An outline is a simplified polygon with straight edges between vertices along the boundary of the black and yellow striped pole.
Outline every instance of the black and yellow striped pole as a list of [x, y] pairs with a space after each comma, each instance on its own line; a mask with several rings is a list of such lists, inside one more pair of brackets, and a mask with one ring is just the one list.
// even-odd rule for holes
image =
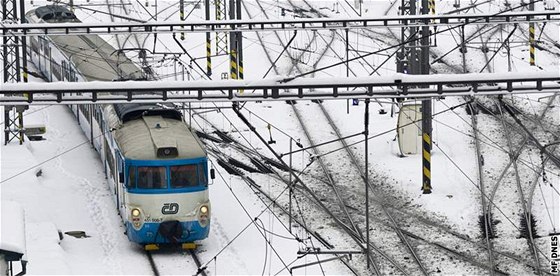
[[429, 0], [429, 6], [430, 14], [435, 15], [436, 13], [436, 7], [435, 0]]
[[207, 33], [206, 36], [206, 51], [207, 75], [209, 78], [212, 74], [211, 55], [211, 42], [210, 33]]
[[238, 79], [238, 75], [237, 72], [238, 68], [237, 63], [237, 56], [236, 49], [232, 48], [230, 51], [230, 78], [233, 79]]
[[[529, 24], [529, 39], [530, 63], [531, 67], [536, 65], [535, 58], [535, 23], [531, 22]], [[529, 9], [530, 11], [534, 11], [534, 1], [531, 1], [529, 5]]]
[[[244, 79], [243, 66], [243, 37], [241, 32], [237, 32], [236, 39], [237, 37], [237, 42], [236, 53], [238, 56], [238, 78], [240, 79]], [[237, 0], [236, 3], [236, 15], [238, 20], [242, 20], [241, 4], [242, 6], [241, 0]], [[243, 94], [244, 90], [240, 89], [238, 93]]]
[[[209, 78], [212, 74], [211, 57], [211, 36], [210, 32], [206, 32], [206, 53], [207, 73], [206, 73]], [[210, 2], [209, 0], [205, 0], [205, 16], [206, 20], [210, 20]]]
[[[422, 188], [423, 194], [429, 194], [432, 192], [431, 179], [431, 156], [432, 142], [431, 138], [432, 134], [432, 104], [431, 99], [424, 99], [422, 102], [422, 159]], [[422, 27], [422, 33], [420, 55], [420, 74], [426, 75], [430, 75], [429, 37], [429, 27]], [[422, 14], [428, 14], [431, 12], [435, 12], [435, 2], [432, 0], [422, 0]], [[428, 86], [419, 86], [422, 88], [426, 88]]]
[[422, 161], [423, 169], [423, 175], [422, 186], [423, 194], [430, 194], [432, 189], [431, 184], [431, 139], [430, 134], [426, 133], [423, 133], [422, 145], [423, 149], [423, 163]]
[[[185, 20], [184, 1], [185, 0], [180, 0], [179, 3], [179, 10], [180, 20], [183, 21]], [[183, 32], [181, 32], [180, 37], [181, 40], [184, 40], [185, 38], [185, 33]], [[181, 26], [181, 30], [182, 29], [185, 27]]]
[[535, 66], [536, 65], [535, 58], [535, 23], [530, 23], [529, 26], [529, 34], [530, 60], [530, 64], [531, 66]]

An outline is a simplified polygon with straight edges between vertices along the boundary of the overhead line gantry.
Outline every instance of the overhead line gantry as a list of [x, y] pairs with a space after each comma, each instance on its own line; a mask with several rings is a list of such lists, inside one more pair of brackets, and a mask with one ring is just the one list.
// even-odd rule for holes
[[[167, 82], [155, 81], [93, 82], [80, 83], [68, 82], [46, 83], [5, 83], [0, 85], [0, 93], [5, 96], [0, 98], [0, 105], [67, 104], [114, 103], [139, 102], [228, 102], [251, 101], [304, 100], [320, 99], [325, 100], [339, 99], [406, 98], [424, 99], [451, 96], [504, 95], [526, 93], [558, 93], [560, 89], [560, 76], [555, 72], [539, 72], [534, 74], [528, 73], [441, 74], [436, 76], [399, 74], [380, 77], [376, 76], [351, 78], [302, 78], [288, 81], [282, 78], [259, 80], [213, 80], [191, 81], [171, 81]], [[27, 92], [29, 97], [13, 95]], [[184, 90], [185, 93], [172, 93]]]
[[451, 26], [473, 24], [479, 25], [490, 24], [512, 24], [519, 23], [560, 21], [560, 11], [539, 11], [531, 12], [526, 11], [522, 12], [507, 12], [494, 14], [458, 15], [424, 15], [390, 16], [370, 18], [359, 17], [351, 18], [313, 18], [281, 20], [241, 20], [154, 22], [78, 23], [20, 24], [6, 24], [0, 23], [0, 28], [3, 36], [8, 35], [20, 36], [33, 35], [68, 35], [91, 34], [120, 34], [141, 33], [145, 34], [164, 33], [175, 33], [236, 32], [284, 31], [303, 30], [325, 30], [400, 27]]

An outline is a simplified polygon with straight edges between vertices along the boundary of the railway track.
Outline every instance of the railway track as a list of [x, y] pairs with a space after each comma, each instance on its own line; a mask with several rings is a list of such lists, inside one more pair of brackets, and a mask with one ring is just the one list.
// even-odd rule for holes
[[[356, 241], [363, 244], [365, 240], [362, 233], [348, 210], [344, 199], [343, 199], [339, 190], [339, 185], [332, 176], [332, 174], [327, 167], [321, 158], [316, 159], [316, 160], [320, 168], [323, 172], [323, 176], [327, 179], [327, 184], [334, 192], [337, 198], [339, 208], [343, 214], [339, 216], [349, 222], [354, 235], [356, 235], [358, 239]], [[292, 111], [295, 115], [306, 137], [312, 146], [314, 145], [311, 135], [307, 128], [306, 123], [303, 121], [302, 116], [294, 103], [291, 103]], [[295, 69], [301, 73], [304, 71], [299, 66], [298, 61], [301, 57], [295, 57], [288, 51], [288, 56], [292, 61], [292, 65], [288, 72], [291, 73]], [[316, 61], [313, 63], [312, 68], [315, 69], [325, 54], [331, 46], [335, 36], [333, 35], [325, 48], [319, 55]], [[382, 273], [374, 261], [372, 267], [376, 274]], [[266, 11], [258, 0], [257, 3], [261, 9], [262, 13], [267, 17]], [[276, 36], [279, 42], [283, 47], [287, 47], [277, 34]], [[316, 155], [320, 155], [316, 148], [312, 148], [313, 154]], [[287, 1], [293, 6], [294, 10], [299, 9], [291, 1]], [[308, 49], [311, 44], [311, 41], [302, 52], [302, 54]], [[394, 260], [389, 262], [398, 267]], [[317, 37], [317, 32], [313, 32], [313, 37]], [[399, 270], [402, 272], [407, 271], [401, 267]], [[273, 66], [276, 73], [278, 74], [277, 69]], [[263, 49], [267, 52], [266, 48]], [[414, 253], [413, 256], [417, 257]]]
[[[494, 271], [494, 270], [492, 265], [488, 266], [484, 264], [481, 262], [475, 260], [471, 257], [468, 256], [463, 258], [470, 260], [470, 263], [474, 263], [476, 266], [483, 267], [490, 269], [490, 271]], [[412, 232], [410, 232], [405, 230], [401, 230], [401, 234], [402, 233], [413, 239], [426, 241], [429, 239], [423, 238], [421, 237]], [[519, 261], [519, 257], [506, 253], [501, 252], [497, 252], [495, 253], [502, 256], [506, 256], [512, 259], [516, 259], [516, 257]], [[328, 172], [325, 172], [326, 178], [326, 182], [327, 182], [331, 183], [328, 185], [335, 188], [336, 182], [334, 186], [333, 183], [335, 181], [329, 180]], [[441, 246], [441, 244], [434, 243], [432, 242], [435, 246], [441, 248], [445, 251], [450, 251], [445, 246]], [[354, 225], [354, 226], [349, 227], [345, 227], [350, 229], [354, 228], [353, 232], [358, 232], [358, 234], [360, 230], [356, 231], [358, 227]], [[455, 251], [455, 253], [449, 253], [454, 255], [457, 256], [465, 255], [460, 252]], [[487, 248], [490, 252], [494, 252], [494, 250], [492, 250], [491, 246], [487, 246]], [[312, 41], [314, 41], [318, 38], [315, 34], [312, 39]], [[350, 220], [351, 220], [350, 215], [344, 215]], [[316, 65], [320, 61], [320, 57], [319, 60], [315, 63], [314, 68]], [[346, 212], [342, 211], [344, 213], [350, 213], [347, 209]], [[294, 58], [297, 60], [293, 63], [297, 63], [298, 58]], [[349, 205], [347, 204], [342, 201], [343, 205]], [[470, 241], [469, 240], [470, 243], [477, 244], [477, 243]], [[315, 204], [318, 204], [314, 201], [318, 201], [315, 199], [313, 200]], [[338, 205], [340, 206], [341, 201], [340, 199]], [[279, 41], [281, 41], [280, 39], [277, 34], [277, 36]], [[497, 271], [497, 273], [501, 273], [501, 271]], [[395, 212], [400, 212], [398, 211], [392, 210]], [[301, 190], [305, 193], [304, 189]], [[398, 226], [394, 228], [398, 229]], [[321, 104], [321, 108], [323, 108], [322, 106]], [[480, 244], [477, 246], [481, 246]], [[309, 195], [306, 196], [310, 197]], [[403, 269], [402, 268], [401, 273]], [[323, 55], [322, 53], [321, 56]]]
[[[545, 258], [548, 257], [539, 250], [535, 242], [536, 234], [534, 221], [531, 211], [534, 193], [538, 180], [544, 169], [544, 163], [540, 170], [534, 170], [531, 182], [521, 181], [520, 176], [527, 173], [522, 172], [518, 165], [518, 160], [524, 150], [531, 151], [529, 145], [529, 136], [519, 137], [520, 130], [514, 126], [512, 122], [506, 122], [503, 109], [506, 108], [511, 115], [516, 116], [510, 111], [517, 108], [512, 105], [504, 105], [501, 99], [493, 99], [493, 105], [497, 107], [499, 114], [496, 114], [495, 119], [500, 121], [507, 143], [507, 153], [509, 158], [509, 162], [503, 170], [491, 191], [487, 201], [485, 200], [487, 196], [482, 189], [484, 186], [481, 182], [481, 189], [483, 201], [483, 208], [484, 212], [482, 217], [486, 231], [484, 234], [487, 240], [496, 238], [496, 234], [494, 230], [496, 223], [492, 218], [492, 210], [497, 209], [496, 200], [497, 191], [501, 183], [515, 183], [514, 190], [514, 194], [517, 194], [521, 213], [517, 215], [521, 219], [518, 227], [509, 219], [515, 228], [521, 232], [520, 236], [526, 239], [529, 253], [532, 257], [534, 273], [541, 275], [547, 270], [541, 268], [539, 253]], [[537, 125], [536, 130], [546, 115], [551, 109], [556, 97], [551, 97], [533, 123]], [[507, 181], [507, 173], [510, 168], [513, 168], [514, 180]], [[489, 65], [488, 51], [482, 51], [486, 60], [486, 65]], [[474, 133], [478, 133], [478, 128], [473, 123]], [[479, 169], [482, 173], [483, 162], [479, 162]], [[492, 35], [487, 38], [486, 43], [482, 42], [483, 46], [488, 44], [488, 41]], [[486, 69], [491, 72], [491, 68], [486, 66], [482, 70]], [[475, 117], [475, 112], [471, 112], [471, 118]], [[523, 27], [518, 30], [523, 34]], [[501, 195], [510, 194], [502, 191]], [[533, 169], [529, 168], [529, 175]], [[499, 210], [504, 217], [508, 217]], [[502, 26], [499, 31], [503, 31]], [[557, 139], [556, 135], [553, 139]]]
[[[480, 260], [474, 260], [476, 256], [472, 256], [472, 252], [477, 252], [485, 249], [484, 245], [472, 240], [468, 237], [439, 224], [398, 209], [390, 207], [391, 211], [399, 213], [399, 219], [406, 217], [414, 218], [417, 222], [415, 227], [412, 223], [401, 227], [403, 233], [412, 238], [432, 245], [440, 250], [444, 251], [452, 257], [460, 259], [474, 266], [478, 266], [486, 269], [490, 269]], [[249, 158], [262, 157], [258, 151], [243, 145], [233, 139], [233, 143], [229, 143], [226, 148], [233, 148], [238, 152], [229, 154], [239, 157], [239, 155], [245, 155]], [[245, 176], [240, 176], [249, 185], [257, 190], [259, 194], [264, 195], [269, 201], [277, 203], [278, 199], [274, 196], [268, 195], [266, 191], [262, 190], [257, 183]], [[224, 157], [224, 144], [213, 147], [212, 153], [221, 156], [226, 163], [230, 157]], [[524, 263], [521, 257], [503, 252], [495, 251], [495, 254], [503, 256], [517, 262]], [[392, 229], [390, 223], [386, 220], [380, 220], [378, 216], [372, 215], [371, 220], [384, 226], [388, 229]], [[314, 205], [317, 201], [306, 193], [309, 193], [297, 185], [296, 189]], [[289, 212], [284, 208], [287, 202], [279, 202], [277, 206], [284, 214], [289, 215]], [[288, 185], [288, 180], [284, 177], [278, 175], [279, 185]], [[462, 250], [457, 250], [446, 245], [449, 244], [462, 244]], [[318, 233], [308, 225], [306, 230], [311, 233]], [[350, 205], [349, 208], [355, 210], [360, 207], [355, 205]], [[319, 201], [325, 201], [327, 197], [319, 197]], [[497, 269], [496, 273], [501, 274], [505, 274]], [[375, 201], [376, 204], [387, 204], [376, 201]], [[221, 143], [214, 139], [213, 143]], [[323, 220], [323, 224], [329, 224], [329, 223]], [[294, 218], [295, 221], [299, 221], [299, 218]], [[314, 179], [313, 175], [308, 178]], [[334, 216], [334, 214], [330, 214], [329, 217]], [[322, 209], [319, 205], [317, 209]], [[318, 240], [324, 240], [319, 237]], [[530, 266], [529, 263], [524, 265]], [[308, 179], [306, 182], [312, 181]]]
[[[466, 101], [474, 101], [474, 104], [469, 104], [469, 108], [471, 120], [471, 125], [473, 129], [479, 179], [478, 183], [481, 194], [482, 215], [480, 217], [479, 224], [482, 229], [482, 235], [486, 242], [488, 247], [488, 261], [492, 268], [504, 263], [496, 259], [491, 249], [498, 234], [496, 230], [497, 221], [493, 219], [493, 210], [497, 208], [495, 201], [503, 201], [496, 198], [497, 191], [501, 183], [507, 182], [511, 182], [515, 183], [513, 194], [518, 194], [518, 198], [517, 202], [520, 202], [521, 218], [521, 225], [517, 226], [499, 208], [499, 212], [512, 224], [519, 230], [525, 228], [528, 248], [533, 260], [532, 268], [537, 274], [542, 275], [543, 271], [540, 265], [538, 248], [535, 243], [532, 216], [530, 211], [535, 188], [540, 173], [535, 173], [534, 180], [528, 187], [523, 185], [520, 179], [520, 171], [517, 165], [517, 160], [522, 152], [528, 145], [529, 137], [521, 137], [513, 141], [514, 137], [511, 131], [513, 124], [505, 121], [502, 109], [502, 103], [492, 99], [494, 107], [498, 107], [499, 114], [493, 114], [495, 118], [501, 126], [507, 143], [507, 158], [509, 162], [501, 172], [495, 182], [491, 180], [497, 178], [487, 169], [488, 163], [485, 167], [479, 134], [480, 130], [477, 121], [478, 106], [486, 110], [491, 108], [483, 106], [480, 101], [475, 101], [471, 98], [467, 98]], [[499, 31], [504, 31], [500, 26], [500, 29], [495, 30], [484, 40], [480, 27], [473, 35], [478, 33], [481, 40], [481, 49], [486, 62], [484, 67], [480, 70], [493, 71], [489, 65], [491, 60], [488, 56], [488, 52], [483, 49], [488, 44], [491, 37]], [[554, 96], [549, 101], [538, 117], [537, 121], [541, 121], [551, 107], [554, 100]], [[468, 72], [466, 60], [467, 51], [462, 51], [463, 61], [463, 71]], [[509, 168], [513, 168], [514, 179], [507, 181]], [[510, 198], [505, 202], [516, 202]], [[531, 191], [527, 194], [523, 193], [528, 190]], [[515, 149], [514, 145], [521, 145]], [[506, 192], [502, 192], [502, 194], [511, 194]], [[490, 180], [485, 182], [484, 178]], [[487, 188], [490, 192], [486, 193]], [[504, 267], [508, 267], [511, 265], [506, 265]], [[505, 247], [502, 243], [501, 247]]]
[[[347, 144], [342, 138], [342, 136], [328, 112], [322, 104], [321, 102], [317, 105], [319, 105], [321, 112], [325, 117], [328, 122], [328, 125], [332, 127], [332, 128], [336, 134], [337, 139], [340, 139], [346, 152], [350, 159], [352, 164], [356, 169], [357, 174], [361, 176], [364, 181], [365, 181], [363, 170], [360, 166], [359, 163], [354, 154], [350, 149]], [[396, 220], [390, 214], [385, 207], [381, 206], [384, 215], [388, 217], [394, 229], [401, 240], [403, 244], [405, 244], [415, 261], [418, 265], [422, 273], [426, 274], [428, 273], [422, 264], [420, 258], [406, 238], [404, 236], [402, 232], [396, 223]], [[311, 8], [311, 5], [305, 1], [303, 2]], [[392, 32], [389, 33], [396, 39], [396, 37]], [[488, 268], [493, 272], [492, 265]], [[478, 261], [475, 264], [480, 266], [481, 265]], [[418, 239], [420, 237], [412, 235], [408, 236], [413, 236]], [[371, 183], [368, 184], [372, 190]], [[453, 252], [457, 257], [457, 252]], [[491, 247], [489, 247], [489, 251], [491, 251]], [[468, 258], [464, 258], [462, 259], [468, 260]], [[309, 138], [310, 142], [312, 140]]]
[[163, 250], [153, 253], [150, 251], [145, 251], [148, 260], [153, 273], [156, 276], [169, 274], [174, 272], [165, 272], [165, 268], [172, 267], [176, 273], [178, 267], [182, 269], [183, 273], [181, 274], [192, 275], [198, 275], [207, 276], [206, 271], [199, 259], [196, 250], [188, 250], [188, 257], [185, 251], [177, 252], [177, 249], [161, 249]]
[[[488, 246], [489, 252], [492, 252], [491, 246], [490, 245]], [[493, 271], [493, 269], [491, 269], [494, 266], [492, 265], [491, 265], [487, 268], [490, 268], [490, 270]], [[309, 137], [309, 135], [307, 135], [309, 140], [312, 141]], [[323, 107], [321, 106], [323, 110], [323, 111], [325, 111]], [[328, 172], [324, 173], [328, 175]], [[340, 134], [339, 137], [340, 139]], [[320, 166], [323, 167], [325, 166]], [[322, 112], [324, 113], [326, 112], [324, 112]], [[298, 117], [300, 117], [299, 115]], [[332, 123], [331, 124], [332, 126]]]

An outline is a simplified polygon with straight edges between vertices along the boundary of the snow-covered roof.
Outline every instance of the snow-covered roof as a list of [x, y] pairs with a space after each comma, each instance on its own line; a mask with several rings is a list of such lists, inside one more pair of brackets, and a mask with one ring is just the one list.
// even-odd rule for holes
[[162, 159], [157, 154], [158, 148], [177, 148], [178, 152], [177, 156], [170, 159], [185, 159], [205, 157], [206, 155], [204, 149], [196, 137], [192, 133], [184, 122], [179, 120], [157, 116], [144, 116], [140, 119], [132, 120], [123, 124], [122, 128], [116, 130], [114, 135], [121, 148], [123, 154], [127, 159], [144, 160]]
[[24, 212], [23, 208], [18, 203], [11, 201], [1, 201], [1, 207], [0, 211], [1, 215], [0, 224], [0, 252], [9, 253], [12, 255], [17, 255], [21, 259], [26, 253], [25, 235]]

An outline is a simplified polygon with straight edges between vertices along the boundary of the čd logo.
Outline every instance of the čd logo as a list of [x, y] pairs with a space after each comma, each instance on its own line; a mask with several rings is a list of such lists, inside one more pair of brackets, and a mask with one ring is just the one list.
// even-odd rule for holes
[[168, 215], [172, 214], [176, 214], [178, 212], [179, 206], [177, 203], [164, 203], [164, 204], [161, 210], [162, 214]]

